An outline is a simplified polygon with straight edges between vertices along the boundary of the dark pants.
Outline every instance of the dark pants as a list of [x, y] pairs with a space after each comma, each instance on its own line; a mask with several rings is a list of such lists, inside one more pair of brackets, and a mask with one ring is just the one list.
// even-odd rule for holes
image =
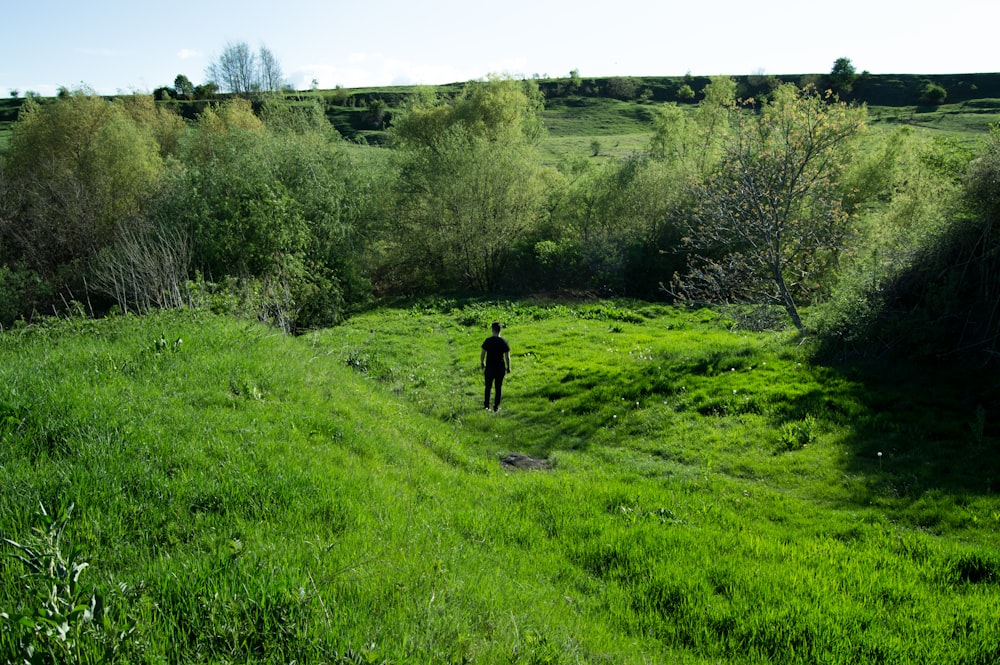
[[505, 368], [496, 369], [488, 368], [485, 371], [485, 383], [484, 408], [489, 408], [490, 402], [491, 387], [495, 384], [495, 398], [493, 404], [493, 411], [499, 410], [502, 394], [502, 385], [505, 374]]

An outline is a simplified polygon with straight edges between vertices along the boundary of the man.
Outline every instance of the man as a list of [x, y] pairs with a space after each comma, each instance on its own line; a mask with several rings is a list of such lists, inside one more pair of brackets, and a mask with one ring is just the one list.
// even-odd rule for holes
[[499, 410], [502, 394], [502, 385], [504, 376], [510, 372], [510, 347], [507, 341], [500, 336], [501, 326], [500, 322], [494, 321], [491, 326], [493, 335], [483, 342], [480, 360], [481, 366], [484, 372], [485, 382], [484, 409], [489, 409], [491, 389], [495, 383], [495, 390], [493, 406], [494, 413]]

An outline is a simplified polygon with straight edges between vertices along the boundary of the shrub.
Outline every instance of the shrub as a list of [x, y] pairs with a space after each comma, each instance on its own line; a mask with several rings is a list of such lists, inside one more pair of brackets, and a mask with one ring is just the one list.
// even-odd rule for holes
[[943, 86], [933, 83], [928, 83], [925, 88], [921, 97], [921, 102], [928, 104], [942, 104], [945, 100], [947, 96], [947, 91]]

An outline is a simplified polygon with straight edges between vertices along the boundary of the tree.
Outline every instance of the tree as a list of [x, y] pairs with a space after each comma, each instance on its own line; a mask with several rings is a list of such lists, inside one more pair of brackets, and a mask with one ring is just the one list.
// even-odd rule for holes
[[405, 155], [403, 168], [406, 193], [401, 209], [405, 222], [404, 245], [423, 266], [434, 271], [437, 286], [448, 288], [458, 287], [486, 291], [497, 290], [512, 253], [512, 245], [535, 225], [544, 209], [544, 188], [541, 168], [526, 144], [492, 141], [472, 133], [465, 126], [457, 125], [447, 131], [433, 146]]
[[381, 98], [373, 98], [368, 101], [366, 114], [371, 123], [372, 127], [376, 129], [383, 129], [385, 125], [388, 112], [387, 104]]
[[[686, 174], [680, 173], [674, 161], [652, 159], [646, 155], [634, 155], [621, 160], [609, 160], [576, 179], [555, 212], [549, 235], [562, 250], [563, 275], [552, 275], [553, 281], [577, 288], [588, 287], [636, 296], [654, 295], [661, 270], [671, 274], [676, 268], [668, 264], [675, 260], [659, 249], [676, 245], [672, 212], [680, 204], [689, 188]], [[564, 283], [568, 276], [580, 280], [573, 284]], [[566, 251], [573, 247], [572, 256]]]
[[719, 168], [698, 188], [697, 197], [702, 202], [688, 231], [686, 244], [695, 254], [688, 273], [674, 283], [679, 292], [689, 298], [776, 304], [783, 306], [796, 328], [804, 329], [796, 301], [818, 288], [817, 282], [846, 235], [848, 216], [842, 208], [836, 180], [844, 165], [844, 144], [864, 126], [865, 109], [853, 108], [833, 99], [823, 98], [813, 89], [800, 90], [790, 83], [780, 87], [757, 115], [737, 115]]
[[180, 74], [174, 79], [174, 88], [175, 94], [179, 97], [192, 98], [194, 95], [194, 86], [187, 76]]
[[431, 95], [420, 95], [391, 128], [399, 177], [397, 183], [399, 218], [388, 242], [401, 248], [397, 255], [412, 260], [409, 264], [394, 267], [413, 288], [434, 287], [461, 287], [488, 290], [496, 289], [511, 257], [512, 243], [537, 224], [544, 212], [546, 171], [540, 167], [534, 145], [543, 131], [538, 112], [541, 102], [536, 83], [496, 77], [467, 86], [460, 98], [447, 105]]
[[433, 146], [453, 125], [462, 125], [473, 135], [481, 136], [491, 141], [510, 141], [536, 144], [545, 133], [541, 118], [542, 97], [536, 82], [516, 80], [508, 77], [491, 77], [486, 81], [469, 83], [452, 103], [445, 103], [429, 89], [421, 88], [412, 98], [408, 107], [401, 116], [394, 118], [391, 135], [395, 147], [403, 149]]
[[219, 85], [213, 82], [208, 82], [206, 83], [195, 86], [194, 91], [194, 97], [197, 99], [212, 99], [219, 91]]
[[638, 95], [639, 88], [637, 80], [631, 77], [611, 77], [606, 80], [604, 89], [607, 96], [621, 100], [629, 101], [635, 99]]
[[152, 96], [135, 94], [128, 96], [118, 96], [113, 102], [139, 127], [151, 135], [157, 143], [162, 157], [177, 156], [181, 150], [182, 139], [186, 132], [186, 126], [183, 119], [169, 106], [157, 105]]
[[574, 69], [570, 71], [569, 76], [570, 83], [569, 84], [569, 92], [577, 92], [582, 84], [582, 80], [579, 73], [579, 69]]
[[830, 81], [832, 86], [835, 91], [847, 93], [852, 91], [855, 82], [857, 78], [856, 70], [850, 59], [842, 56], [835, 61], [830, 74]]
[[735, 107], [736, 82], [727, 77], [716, 77], [703, 89], [704, 96], [694, 113], [690, 114], [674, 103], [664, 104], [654, 122], [654, 132], [649, 149], [651, 156], [659, 160], [667, 161], [679, 170], [690, 175], [707, 173], [717, 163], [723, 142], [727, 139], [729, 128], [729, 118]]
[[164, 164], [153, 131], [130, 114], [127, 103], [111, 103], [81, 89], [44, 105], [30, 98], [13, 127], [5, 165], [11, 195], [2, 202], [4, 209], [3, 247], [49, 281], [79, 279], [81, 264], [114, 241], [120, 227], [136, 215], [162, 173]]
[[928, 82], [925, 87], [921, 97], [921, 102], [929, 104], [942, 104], [945, 100], [947, 96], [947, 90], [942, 86], [932, 82]]
[[258, 84], [260, 90], [268, 92], [276, 92], [282, 89], [283, 85], [283, 75], [281, 67], [276, 57], [269, 49], [262, 45], [259, 50], [258, 57]]
[[217, 61], [210, 64], [206, 72], [206, 77], [217, 83], [221, 90], [239, 94], [246, 94], [252, 91], [255, 81], [255, 57], [246, 42], [228, 43]]
[[208, 66], [206, 73], [206, 77], [218, 84], [221, 90], [239, 95], [245, 95], [280, 91], [282, 82], [282, 74], [280, 66], [274, 54], [263, 45], [255, 54], [246, 42], [236, 42], [227, 44], [219, 58]]

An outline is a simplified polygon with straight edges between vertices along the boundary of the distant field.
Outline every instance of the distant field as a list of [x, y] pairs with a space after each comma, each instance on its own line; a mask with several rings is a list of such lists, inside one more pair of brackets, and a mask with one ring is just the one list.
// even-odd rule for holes
[[[657, 109], [676, 89], [679, 79], [649, 78], [637, 80], [646, 93], [645, 99], [628, 101], [592, 94], [565, 95], [552, 92], [558, 88], [559, 80], [540, 81], [541, 89], [550, 92], [542, 115], [548, 134], [541, 147], [545, 161], [554, 165], [567, 155], [584, 156], [598, 161], [625, 156], [646, 146]], [[988, 131], [991, 124], [1000, 121], [1000, 74], [969, 74], [931, 77], [911, 76], [870, 76], [858, 85], [860, 99], [870, 98], [869, 109], [871, 123], [903, 124], [960, 137], [974, 138]], [[414, 86], [305, 91], [292, 93], [290, 98], [303, 102], [315, 100], [324, 105], [329, 119], [347, 139], [375, 144], [384, 143], [386, 136], [384, 127], [375, 126], [367, 116], [367, 105], [373, 100], [384, 102], [388, 120], [404, 106], [406, 98], [421, 88]], [[939, 81], [948, 88], [955, 100], [938, 106], [919, 104], [920, 89], [929, 80]], [[0, 99], [0, 150], [6, 146], [10, 126], [16, 119], [22, 99]], [[446, 98], [461, 90], [461, 83], [431, 87], [438, 94]], [[202, 102], [183, 102], [194, 106], [184, 111], [186, 117], [193, 117]], [[592, 80], [593, 88], [600, 89], [601, 80]], [[801, 78], [792, 76], [781, 79], [795, 81]]]
[[939, 106], [869, 107], [869, 116], [872, 121], [888, 123], [904, 123], [915, 127], [942, 132], [954, 135], [979, 135], [988, 132], [991, 124], [1000, 123], [1000, 99], [983, 99], [951, 104], [943, 104]]

